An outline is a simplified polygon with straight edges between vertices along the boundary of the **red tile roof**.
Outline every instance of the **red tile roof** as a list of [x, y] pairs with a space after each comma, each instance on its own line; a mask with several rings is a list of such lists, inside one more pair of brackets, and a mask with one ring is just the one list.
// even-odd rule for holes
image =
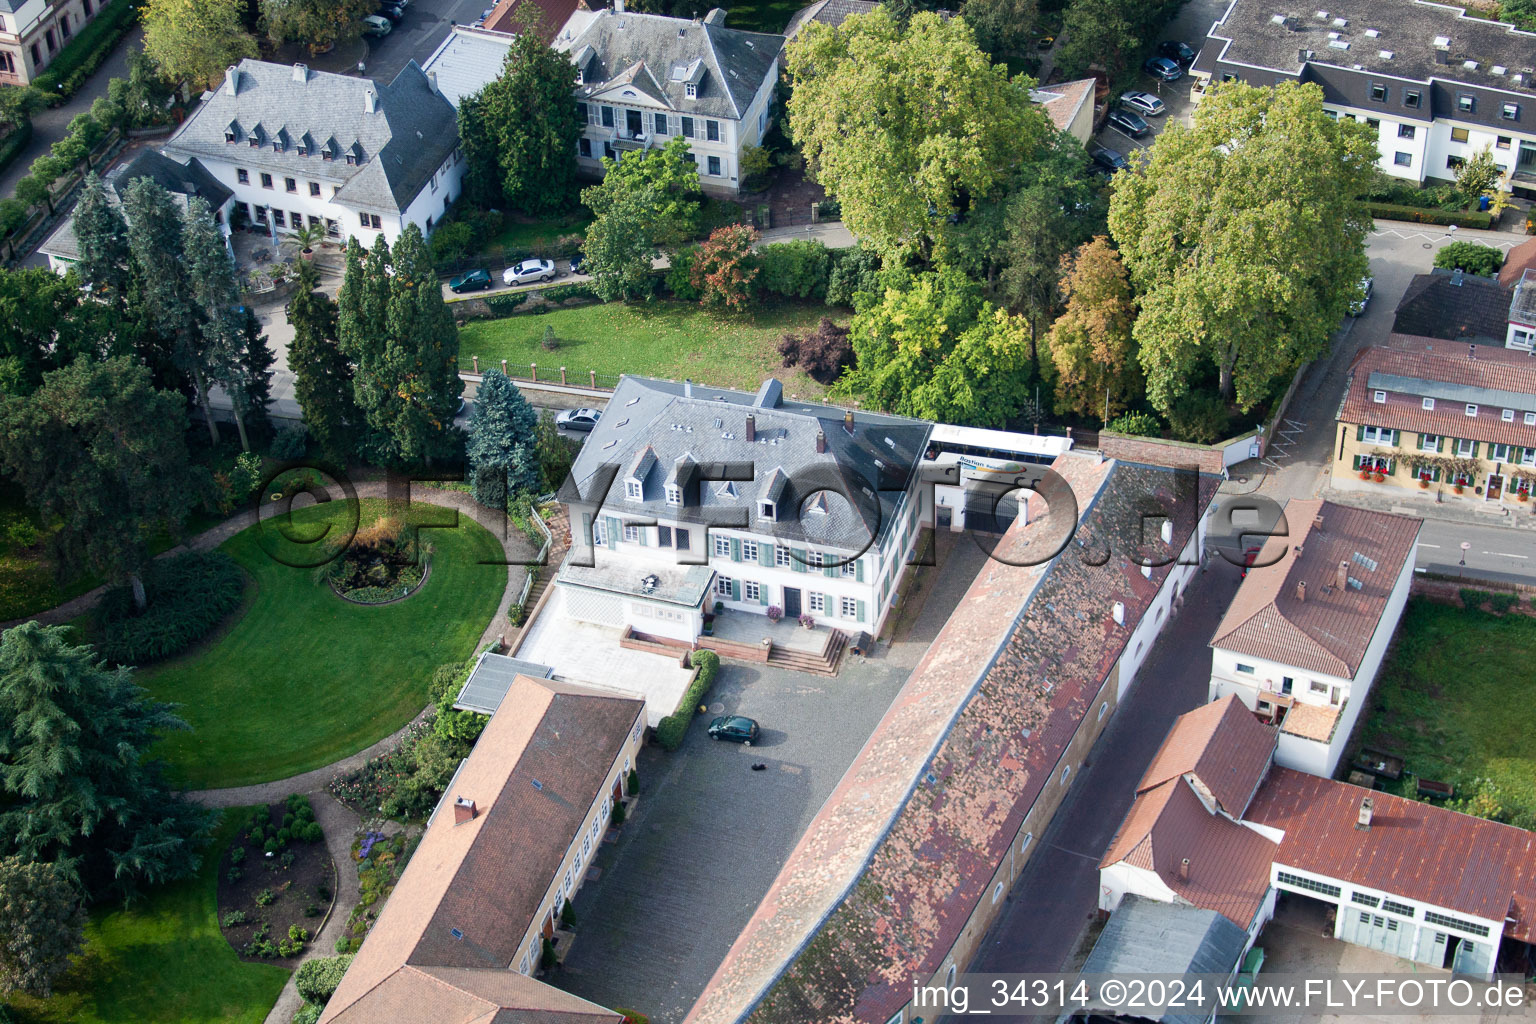
[[540, 38], [547, 43], [552, 40], [572, 14], [579, 10], [591, 10], [586, 0], [499, 0], [481, 27], [488, 31], [515, 34], [522, 28], [524, 18], [532, 16], [537, 18]]
[[[937, 971], [980, 900], [1042, 788], [1055, 777], [1057, 763], [1172, 566], [1157, 567], [1147, 579], [1127, 556], [1141, 536], [1141, 513], [1153, 500], [1176, 512], [1173, 550], [1180, 549], [1214, 494], [1214, 479], [1152, 467], [1105, 461], [1072, 453], [1053, 463], [1086, 510], [1074, 545], [1041, 567], [1006, 564], [1059, 548], [1072, 524], [1031, 495], [1029, 523], [1021, 517], [1004, 537], [850, 769], [820, 811], [686, 1020], [691, 1024], [884, 1021], [910, 999], [910, 978]], [[1091, 567], [1083, 553], [1111, 551], [1108, 563]], [[1123, 626], [1112, 618], [1116, 600], [1126, 605]]]
[[[1401, 570], [1414, 559], [1422, 520], [1314, 500], [1291, 500], [1284, 508], [1288, 535], [1269, 538], [1214, 635], [1211, 646], [1342, 678], [1353, 678], [1378, 628]], [[1346, 566], [1347, 576], [1362, 583], [1360, 588], [1335, 585], [1341, 562]], [[1301, 582], [1307, 585], [1304, 599], [1297, 593]]]
[[[1389, 347], [1365, 348], [1354, 360], [1348, 389], [1337, 419], [1343, 424], [1372, 426], [1488, 442], [1536, 447], [1536, 426], [1524, 426], [1522, 411], [1510, 422], [1502, 421], [1502, 405], [1494, 395], [1470, 397], [1464, 401], [1437, 399], [1434, 409], [1422, 409], [1423, 390], [1385, 388], [1388, 401], [1376, 404], [1369, 376], [1374, 373], [1455, 385], [1483, 391], [1505, 391], [1536, 397], [1536, 358], [1520, 351], [1497, 347], [1392, 335]], [[1467, 402], [1479, 405], [1476, 417], [1464, 415]]]
[[1239, 818], [1262, 779], [1277, 742], [1277, 731], [1261, 723], [1235, 696], [1231, 695], [1180, 716], [1154, 757], [1138, 787], [1138, 795], [1189, 773], [1195, 776], [1226, 813]]
[[[1506, 935], [1524, 942], [1536, 941], [1536, 833], [1430, 805], [1283, 768], [1276, 768], [1248, 811], [1247, 820], [1286, 831], [1275, 860], [1281, 864], [1494, 921], [1512, 917], [1503, 930]], [[1368, 830], [1356, 829], [1361, 799], [1373, 799], [1373, 820]]]
[[1498, 274], [1498, 283], [1506, 288], [1510, 288], [1519, 283], [1525, 270], [1536, 268], [1536, 238], [1531, 238], [1513, 248], [1507, 253], [1505, 261]]

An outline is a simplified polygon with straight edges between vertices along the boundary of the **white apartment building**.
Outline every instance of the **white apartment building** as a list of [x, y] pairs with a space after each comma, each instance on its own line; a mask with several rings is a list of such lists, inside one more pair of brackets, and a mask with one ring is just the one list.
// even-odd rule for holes
[[760, 144], [769, 126], [783, 36], [725, 28], [725, 12], [717, 7], [701, 21], [627, 12], [622, 0], [611, 9], [575, 12], [551, 44], [569, 55], [576, 68], [575, 99], [588, 127], [578, 142], [579, 165], [589, 174], [601, 174], [601, 158], [622, 159], [624, 154], [666, 144], [674, 136], [688, 138], [704, 191], [729, 196], [738, 193], [740, 154], [745, 147]]
[[94, 19], [113, 0], [0, 0], [0, 85], [27, 85], [42, 73], [80, 29]]
[[1233, 694], [1253, 713], [1279, 726], [1276, 764], [1327, 777], [1332, 775], [1363, 709], [1404, 607], [1411, 583], [1421, 520], [1314, 500], [1291, 500], [1285, 508], [1286, 535], [1273, 537], [1263, 546], [1211, 642], [1213, 656], [1209, 694], [1211, 701]]
[[236, 219], [275, 232], [290, 232], [301, 226], [323, 226], [328, 237], [339, 242], [355, 235], [367, 247], [381, 234], [392, 243], [413, 222], [427, 235], [460, 193], [465, 162], [459, 149], [454, 107], [413, 60], [385, 87], [363, 78], [313, 71], [301, 64], [286, 66], [248, 59], [227, 70], [223, 85], [205, 95], [202, 104], [163, 147], [166, 155], [183, 162], [195, 159], [234, 195]]

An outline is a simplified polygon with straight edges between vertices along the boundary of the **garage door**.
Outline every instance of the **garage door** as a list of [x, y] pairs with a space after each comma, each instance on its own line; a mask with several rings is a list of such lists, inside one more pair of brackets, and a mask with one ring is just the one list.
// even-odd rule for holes
[[1385, 915], [1368, 911], [1351, 910], [1342, 937], [1353, 943], [1398, 956], [1410, 956], [1412, 951], [1414, 926]]

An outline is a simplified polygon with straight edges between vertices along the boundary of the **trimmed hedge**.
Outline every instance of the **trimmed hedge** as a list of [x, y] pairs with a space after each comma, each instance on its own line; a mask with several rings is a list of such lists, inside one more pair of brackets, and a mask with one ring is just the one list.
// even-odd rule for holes
[[19, 125], [0, 142], [0, 172], [8, 166], [24, 151], [30, 142], [33, 134], [33, 129], [30, 119]]
[[493, 296], [486, 299], [486, 304], [492, 316], [498, 318], [509, 316], [520, 306], [526, 302], [529, 292], [515, 292], [509, 294]]
[[539, 292], [546, 302], [557, 304], [574, 299], [579, 299], [594, 302], [601, 301], [599, 296], [591, 285], [582, 283], [569, 283], [546, 288]]
[[306, 1002], [323, 1007], [335, 992], [353, 959], [353, 953], [333, 957], [310, 959], [301, 964], [295, 975], [295, 986], [298, 993]]
[[655, 731], [657, 741], [666, 750], [675, 751], [682, 743], [696, 710], [711, 687], [719, 666], [719, 657], [714, 651], [702, 650], [692, 654], [692, 661], [699, 671], [685, 692], [676, 711], [662, 719]]
[[242, 600], [246, 574], [232, 558], [220, 552], [194, 552], [153, 561], [141, 575], [149, 605], [141, 614], [134, 605], [131, 589], [127, 584], [109, 589], [103, 596], [96, 613], [98, 654], [114, 663], [138, 665], [179, 654], [208, 635]]
[[1365, 206], [1368, 213], [1375, 218], [1440, 225], [1450, 225], [1478, 229], [1489, 229], [1492, 224], [1492, 217], [1489, 213], [1476, 211], [1450, 211], [1418, 208], [1388, 203], [1367, 202]]
[[69, 97], [79, 90], [89, 76], [97, 70], [137, 22], [139, 11], [130, 0], [112, 0], [61, 51], [44, 72], [33, 81], [31, 86], [48, 97], [50, 104]]

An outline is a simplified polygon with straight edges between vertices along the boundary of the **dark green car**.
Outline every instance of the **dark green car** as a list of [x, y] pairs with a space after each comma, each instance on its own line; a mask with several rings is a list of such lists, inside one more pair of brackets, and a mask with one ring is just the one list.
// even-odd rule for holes
[[449, 282], [450, 290], [456, 293], [491, 288], [492, 280], [488, 271], [484, 269], [475, 269], [452, 277]]
[[716, 717], [708, 726], [708, 733], [711, 738], [717, 740], [723, 739], [741, 743], [749, 746], [759, 735], [759, 726], [755, 720], [742, 716], [733, 715]]

